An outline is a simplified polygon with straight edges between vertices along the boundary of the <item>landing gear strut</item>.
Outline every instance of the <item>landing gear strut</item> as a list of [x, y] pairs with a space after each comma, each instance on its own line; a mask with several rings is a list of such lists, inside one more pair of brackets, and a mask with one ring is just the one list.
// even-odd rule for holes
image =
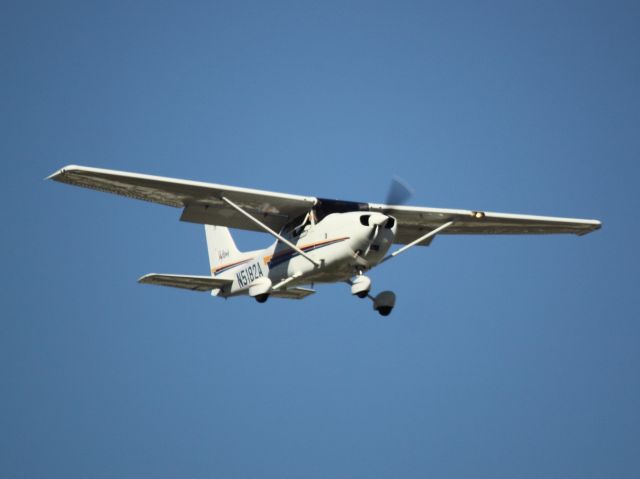
[[364, 275], [360, 274], [354, 279], [350, 282], [351, 286], [351, 293], [361, 298], [368, 297], [371, 286], [371, 279]]

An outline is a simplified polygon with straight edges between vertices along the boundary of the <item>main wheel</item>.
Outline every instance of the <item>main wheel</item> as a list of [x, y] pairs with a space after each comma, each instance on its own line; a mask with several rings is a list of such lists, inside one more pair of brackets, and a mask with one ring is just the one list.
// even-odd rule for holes
[[378, 308], [378, 313], [383, 316], [388, 316], [391, 312], [393, 308], [394, 307], [388, 306], [382, 306]]
[[269, 297], [269, 294], [267, 293], [263, 294], [260, 294], [255, 296], [255, 298], [258, 303], [262, 303], [266, 302]]
[[371, 288], [371, 279], [364, 275], [360, 274], [351, 281], [351, 293], [356, 296], [360, 298], [364, 298], [368, 295]]

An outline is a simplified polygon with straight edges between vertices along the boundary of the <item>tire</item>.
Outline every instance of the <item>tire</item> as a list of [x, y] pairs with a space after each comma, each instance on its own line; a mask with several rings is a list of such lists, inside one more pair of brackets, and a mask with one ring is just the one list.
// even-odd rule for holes
[[265, 294], [260, 294], [255, 296], [256, 301], [259, 303], [265, 303], [269, 297], [269, 294], [267, 293]]

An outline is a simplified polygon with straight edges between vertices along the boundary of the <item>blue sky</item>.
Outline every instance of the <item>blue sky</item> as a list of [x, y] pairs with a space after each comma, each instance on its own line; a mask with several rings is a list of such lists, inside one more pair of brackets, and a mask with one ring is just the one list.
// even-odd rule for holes
[[[0, 9], [2, 126], [3, 314], [0, 323], [0, 469], [3, 477], [478, 477], [637, 477], [640, 473], [640, 341], [637, 237], [640, 82], [640, 9], [636, 2], [26, 2], [5, 2]], [[601, 219], [605, 228], [585, 237], [440, 237], [428, 248], [413, 250], [372, 272], [374, 291], [396, 290], [399, 302], [390, 319], [381, 319], [367, 302], [351, 297], [345, 285], [322, 286], [317, 294], [301, 302], [210, 299], [208, 295], [137, 285], [136, 278], [150, 271], [205, 275], [208, 267], [202, 227], [178, 222], [178, 210], [43, 181], [44, 177], [68, 163], [118, 169], [302, 194], [362, 201], [384, 201], [390, 176], [401, 175], [416, 189], [412, 204]], [[240, 233], [240, 248], [259, 247], [271, 241], [266, 235]]]

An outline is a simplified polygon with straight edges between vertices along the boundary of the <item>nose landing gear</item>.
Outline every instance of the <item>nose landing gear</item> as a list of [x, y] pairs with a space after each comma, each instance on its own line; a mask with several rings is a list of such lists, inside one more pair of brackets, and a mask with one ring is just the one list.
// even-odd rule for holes
[[373, 307], [380, 315], [384, 316], [388, 316], [391, 312], [395, 305], [396, 298], [395, 294], [391, 291], [383, 291], [376, 296], [373, 300]]
[[392, 291], [383, 291], [374, 297], [369, 294], [371, 286], [371, 279], [361, 273], [349, 282], [351, 286], [351, 293], [360, 298], [368, 298], [372, 300], [373, 304], [373, 309], [383, 316], [388, 316], [395, 306], [396, 296]]

